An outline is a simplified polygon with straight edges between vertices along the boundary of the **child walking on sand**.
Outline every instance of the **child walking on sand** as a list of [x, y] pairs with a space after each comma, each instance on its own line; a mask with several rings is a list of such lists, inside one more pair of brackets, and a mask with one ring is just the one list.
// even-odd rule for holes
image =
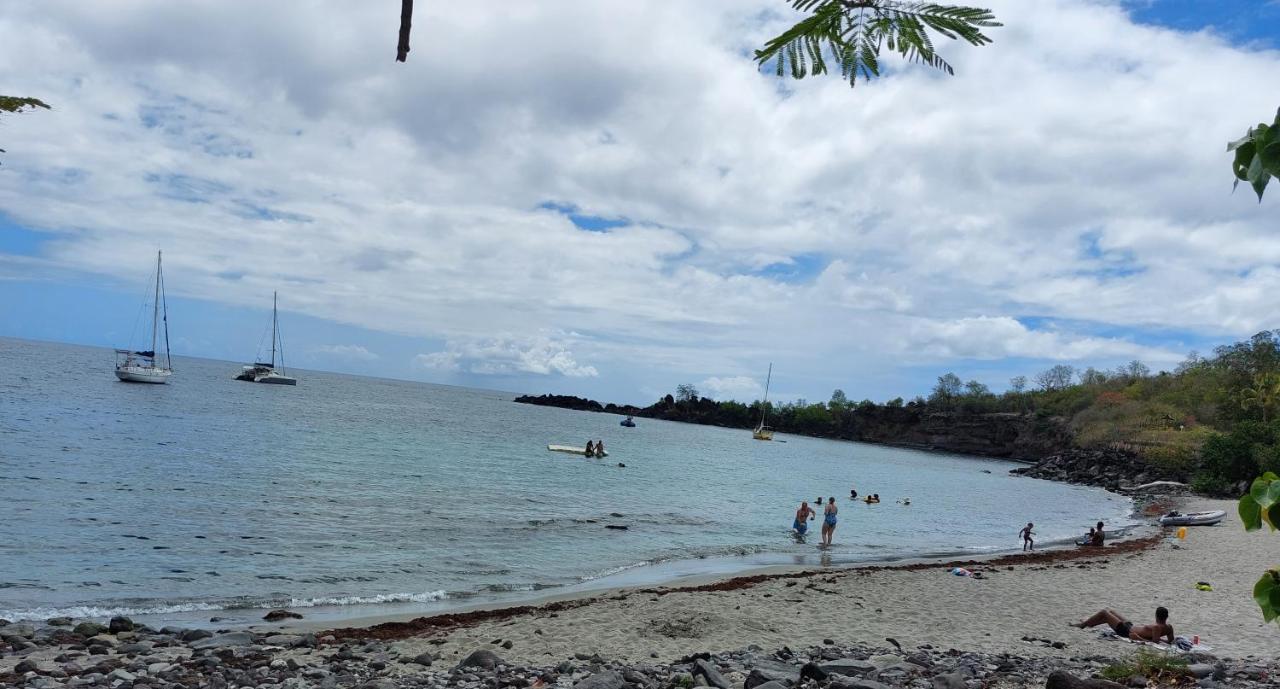
[[1034, 550], [1033, 531], [1033, 523], [1029, 522], [1019, 533], [1024, 542], [1023, 547], [1024, 552]]

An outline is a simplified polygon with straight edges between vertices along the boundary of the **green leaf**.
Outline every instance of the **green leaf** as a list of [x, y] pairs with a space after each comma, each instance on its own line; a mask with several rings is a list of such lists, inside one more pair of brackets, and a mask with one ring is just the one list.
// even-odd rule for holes
[[1263, 575], [1254, 586], [1253, 595], [1255, 601], [1262, 611], [1265, 621], [1270, 622], [1280, 615], [1280, 609], [1274, 601], [1274, 594], [1280, 591], [1280, 584], [1277, 580], [1278, 575], [1275, 570], [1270, 570]]
[[1261, 509], [1251, 495], [1246, 495], [1239, 500], [1238, 511], [1246, 531], [1253, 531], [1261, 529], [1262, 525], [1261, 514]]
[[1260, 507], [1264, 507], [1270, 504], [1264, 503], [1269, 487], [1272, 482], [1265, 479], [1266, 478], [1259, 477], [1252, 482], [1249, 492], [1249, 495], [1257, 502]]
[[1260, 508], [1266, 509], [1280, 502], [1280, 481], [1272, 481], [1267, 487], [1262, 500], [1255, 499], [1258, 503]]
[[1266, 510], [1262, 512], [1262, 519], [1267, 522], [1272, 531], [1280, 530], [1280, 502], [1272, 505]]

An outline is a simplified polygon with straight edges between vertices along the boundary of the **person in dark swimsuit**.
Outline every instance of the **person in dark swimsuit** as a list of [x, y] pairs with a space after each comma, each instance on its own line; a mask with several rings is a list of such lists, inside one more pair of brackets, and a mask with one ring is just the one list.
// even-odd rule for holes
[[849, 499], [852, 501], [857, 499], [858, 495], [857, 491], [856, 490], [851, 488], [850, 495]]
[[1173, 644], [1175, 640], [1174, 630], [1168, 622], [1168, 610], [1162, 606], [1155, 609], [1155, 623], [1147, 625], [1135, 625], [1111, 609], [1103, 609], [1089, 618], [1073, 625], [1082, 629], [1097, 626], [1105, 623], [1110, 626], [1117, 636], [1134, 640]]
[[829, 546], [831, 545], [835, 528], [837, 523], [837, 517], [838, 509], [834, 503], [834, 497], [829, 497], [824, 512], [824, 521], [822, 533], [823, 544]]
[[1023, 539], [1023, 551], [1034, 550], [1033, 529], [1034, 524], [1030, 522], [1019, 532], [1019, 536]]
[[585, 447], [585, 456], [589, 458], [594, 456], [595, 450], [594, 443], [590, 440], [588, 440]]
[[1105, 543], [1105, 535], [1103, 529], [1104, 523], [1100, 521], [1097, 524], [1095, 529], [1091, 532], [1092, 536], [1090, 540], [1090, 546], [1103, 547]]

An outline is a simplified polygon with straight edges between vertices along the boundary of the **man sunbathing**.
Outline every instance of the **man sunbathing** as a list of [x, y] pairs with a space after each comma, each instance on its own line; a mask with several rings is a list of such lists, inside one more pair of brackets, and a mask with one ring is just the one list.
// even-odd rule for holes
[[1173, 644], [1175, 639], [1173, 628], [1168, 622], [1168, 610], [1162, 606], [1156, 609], [1155, 616], [1156, 620], [1155, 624], [1136, 626], [1111, 609], [1104, 609], [1084, 621], [1073, 625], [1080, 628], [1087, 628], [1096, 626], [1104, 623], [1109, 625], [1118, 636], [1133, 640]]

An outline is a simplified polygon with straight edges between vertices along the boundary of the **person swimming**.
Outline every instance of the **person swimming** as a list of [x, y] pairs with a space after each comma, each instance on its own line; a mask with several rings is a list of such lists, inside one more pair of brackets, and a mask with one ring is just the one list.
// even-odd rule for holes
[[856, 500], [858, 496], [858, 494], [856, 490], [851, 488], [850, 495], [849, 499], [852, 501], [852, 500]]

